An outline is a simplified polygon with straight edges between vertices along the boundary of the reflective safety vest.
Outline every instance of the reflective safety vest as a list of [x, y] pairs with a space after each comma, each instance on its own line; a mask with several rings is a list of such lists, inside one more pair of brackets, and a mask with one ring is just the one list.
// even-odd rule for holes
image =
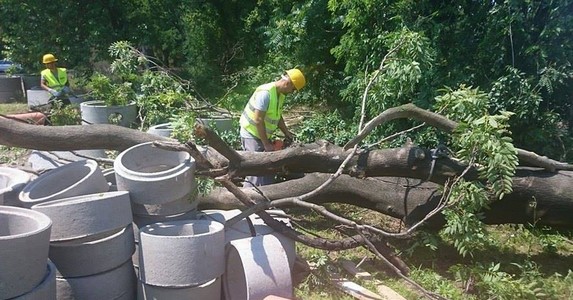
[[260, 138], [256, 125], [254, 117], [255, 113], [255, 108], [252, 103], [255, 103], [255, 94], [260, 91], [268, 91], [270, 96], [269, 104], [264, 119], [267, 138], [270, 138], [278, 126], [278, 123], [282, 115], [283, 106], [285, 98], [285, 95], [281, 94], [279, 95], [275, 86], [274, 83], [268, 83], [258, 87], [251, 97], [242, 114], [240, 120], [240, 126], [242, 127], [255, 137]]
[[55, 76], [54, 75], [50, 69], [46, 69], [41, 72], [42, 77], [44, 78], [47, 84], [47, 86], [57, 91], [61, 91], [66, 84], [68, 79], [67, 76], [67, 70], [64, 68], [57, 68], [57, 77]]

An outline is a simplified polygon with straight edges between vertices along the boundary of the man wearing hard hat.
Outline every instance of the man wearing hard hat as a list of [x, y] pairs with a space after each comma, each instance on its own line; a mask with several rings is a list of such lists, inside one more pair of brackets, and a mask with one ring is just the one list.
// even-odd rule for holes
[[[295, 68], [286, 71], [279, 80], [259, 86], [251, 96], [240, 118], [240, 133], [243, 150], [261, 152], [275, 150], [271, 138], [276, 129], [280, 129], [287, 139], [292, 140], [294, 135], [288, 130], [282, 116], [283, 106], [286, 95], [304, 88], [306, 81], [304, 75], [300, 70]], [[274, 176], [247, 176], [245, 186], [259, 186], [273, 183]]]
[[43, 57], [43, 62], [46, 67], [41, 73], [41, 87], [48, 92], [53, 96], [64, 102], [64, 104], [69, 104], [70, 102], [67, 95], [72, 95], [69, 85], [67, 74], [67, 70], [64, 68], [59, 68], [56, 66], [57, 58], [52, 54], [45, 54]]

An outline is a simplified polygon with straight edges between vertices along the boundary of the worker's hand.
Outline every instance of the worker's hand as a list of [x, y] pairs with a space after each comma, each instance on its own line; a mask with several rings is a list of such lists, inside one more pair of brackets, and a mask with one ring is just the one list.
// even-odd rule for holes
[[60, 96], [59, 95], [59, 92], [53, 89], [48, 89], [48, 92], [52, 95], [56, 97]]
[[275, 150], [274, 147], [275, 146], [271, 143], [266, 143], [264, 144], [265, 152], [270, 152]]

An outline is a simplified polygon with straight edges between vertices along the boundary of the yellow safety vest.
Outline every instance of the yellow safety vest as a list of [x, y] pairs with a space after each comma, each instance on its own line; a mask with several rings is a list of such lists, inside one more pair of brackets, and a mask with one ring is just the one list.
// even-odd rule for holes
[[67, 70], [64, 68], [57, 68], [57, 77], [52, 73], [50, 69], [46, 69], [41, 72], [42, 77], [46, 80], [47, 86], [57, 91], [61, 91], [66, 84], [68, 79], [67, 78]]
[[285, 97], [283, 94], [278, 94], [276, 87], [272, 82], [258, 87], [251, 97], [242, 114], [240, 120], [240, 125], [251, 134], [256, 137], [260, 138], [254, 119], [255, 111], [253, 104], [255, 101], [255, 94], [260, 91], [268, 91], [270, 96], [269, 106], [266, 112], [264, 121], [265, 123], [267, 138], [270, 138], [278, 126], [278, 123], [282, 115], [283, 106]]

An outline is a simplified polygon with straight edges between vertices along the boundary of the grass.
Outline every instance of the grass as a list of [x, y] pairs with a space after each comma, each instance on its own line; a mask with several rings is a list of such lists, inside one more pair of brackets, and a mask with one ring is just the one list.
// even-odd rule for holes
[[28, 107], [26, 103], [7, 103], [5, 104], [0, 104], [0, 114], [6, 115], [7, 114], [25, 113], [28, 112]]
[[[489, 238], [489, 244], [474, 252], [473, 257], [463, 257], [457, 253], [453, 245], [436, 234], [431, 234], [438, 249], [432, 250], [427, 244], [428, 240], [423, 233], [408, 241], [403, 240], [390, 242], [402, 259], [411, 269], [409, 277], [429, 291], [437, 293], [448, 299], [573, 299], [573, 245], [570, 232], [560, 233], [549, 229], [523, 225], [498, 225], [487, 227]], [[353, 299], [334, 288], [328, 281], [324, 269], [332, 266], [353, 281], [375, 292], [377, 283], [381, 283], [392, 288], [407, 299], [426, 299], [421, 293], [396, 275], [372, 254], [363, 248], [334, 252], [323, 251], [300, 245], [297, 245], [298, 254], [317, 267], [307, 279], [296, 288], [296, 299]], [[294, 216], [305, 219], [304, 228], [316, 234], [334, 239], [345, 237], [339, 231], [331, 229], [337, 225], [318, 217], [315, 213], [294, 210]], [[381, 214], [337, 204], [332, 206], [333, 211], [348, 212], [356, 218], [365, 221], [389, 224], [397, 221]], [[375, 279], [365, 281], [352, 278], [336, 265], [339, 258], [346, 258], [357, 264], [366, 258], [361, 268], [371, 273]]]

